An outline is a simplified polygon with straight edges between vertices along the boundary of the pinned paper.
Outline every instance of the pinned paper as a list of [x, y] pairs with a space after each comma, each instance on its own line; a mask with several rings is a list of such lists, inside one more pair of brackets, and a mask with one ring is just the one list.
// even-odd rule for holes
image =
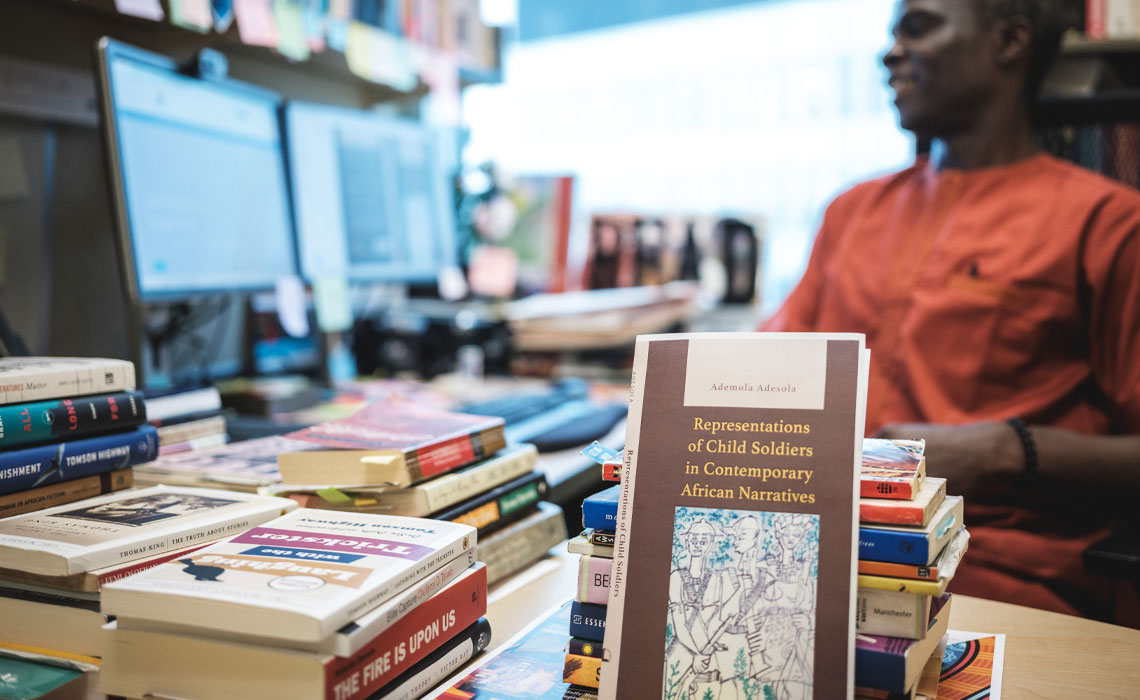
[[336, 333], [348, 330], [352, 325], [352, 317], [347, 278], [343, 277], [319, 277], [313, 281], [313, 292], [317, 323], [321, 330], [327, 333]]
[[18, 199], [27, 198], [31, 195], [28, 173], [20, 142], [15, 138], [10, 137], [0, 139], [0, 199]]
[[202, 33], [206, 33], [213, 28], [213, 18], [210, 0], [170, 0], [169, 6], [170, 8], [171, 22], [177, 26]]
[[115, 0], [116, 9], [121, 13], [127, 15], [155, 21], [160, 21], [164, 19], [165, 15], [160, 4], [159, 0]]
[[295, 61], [307, 61], [311, 54], [305, 31], [305, 24], [302, 6], [295, 0], [274, 0], [273, 9], [274, 19], [276, 23], [278, 36], [277, 50], [283, 55]]
[[589, 458], [593, 461], [598, 464], [620, 460], [621, 453], [603, 445], [599, 441], [595, 441], [581, 451], [580, 454]]
[[214, 29], [219, 33], [226, 33], [234, 20], [233, 0], [211, 0], [211, 6]]
[[326, 19], [326, 38], [328, 47], [341, 52], [346, 52], [348, 28], [351, 16], [351, 0], [329, 0], [328, 11]]
[[417, 77], [413, 68], [411, 51], [407, 41], [359, 21], [350, 21], [346, 43], [346, 59], [350, 70], [357, 76], [367, 80], [388, 86], [397, 91], [410, 92], [417, 86]]
[[326, 18], [328, 10], [328, 0], [303, 0], [303, 15], [305, 36], [311, 51], [318, 53], [324, 50], [326, 46]]
[[249, 45], [277, 48], [278, 44], [277, 31], [270, 0], [234, 0], [234, 13], [238, 26], [239, 34], [242, 42]]
[[289, 336], [297, 338], [308, 337], [310, 330], [306, 308], [304, 284], [295, 274], [278, 278], [275, 285], [275, 300], [279, 322], [281, 326]]

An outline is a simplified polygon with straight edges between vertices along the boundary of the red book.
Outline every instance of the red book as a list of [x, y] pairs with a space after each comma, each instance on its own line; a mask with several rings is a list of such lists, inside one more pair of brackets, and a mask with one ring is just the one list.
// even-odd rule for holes
[[421, 404], [397, 394], [390, 394], [345, 418], [327, 422], [288, 434], [287, 438], [315, 444], [329, 449], [280, 454], [277, 463], [284, 481], [293, 484], [348, 486], [390, 484], [404, 486], [464, 466], [505, 447], [503, 418], [457, 413]]
[[946, 497], [946, 479], [928, 477], [923, 479], [916, 497], [912, 500], [873, 498], [859, 498], [859, 518], [861, 523], [925, 526]]
[[605, 462], [602, 466], [602, 478], [604, 481], [621, 482], [622, 463], [618, 461], [616, 462]]
[[877, 498], [913, 500], [916, 496], [921, 482], [925, 475], [924, 441], [865, 438], [863, 442], [862, 459], [860, 470], [861, 491], [861, 498]]
[[1107, 4], [1109, 0], [1086, 0], [1086, 22], [1085, 33], [1088, 38], [1093, 39], [1102, 39], [1107, 37]]

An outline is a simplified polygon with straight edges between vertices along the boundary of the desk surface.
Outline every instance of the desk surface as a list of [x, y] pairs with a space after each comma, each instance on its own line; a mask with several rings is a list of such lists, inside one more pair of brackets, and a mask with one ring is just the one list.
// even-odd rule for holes
[[[1055, 698], [1140, 698], [1140, 631], [1029, 608], [956, 595], [951, 615], [950, 628], [964, 631], [1006, 634], [1002, 697], [1013, 700]], [[571, 597], [576, 585], [576, 557], [559, 548], [544, 561], [496, 586], [490, 591], [488, 617], [494, 630], [491, 651], [504, 643], [543, 612]]]

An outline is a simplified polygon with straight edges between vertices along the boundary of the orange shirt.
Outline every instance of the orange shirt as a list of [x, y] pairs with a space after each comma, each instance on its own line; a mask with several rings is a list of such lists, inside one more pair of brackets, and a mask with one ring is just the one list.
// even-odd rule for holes
[[[1046, 154], [1009, 165], [965, 171], [937, 171], [922, 157], [908, 170], [859, 185], [837, 198], [827, 210], [805, 276], [764, 330], [863, 332], [872, 351], [867, 410], [867, 434], [888, 422], [958, 423], [1019, 417], [1031, 424], [1058, 426], [1086, 434], [1140, 433], [1140, 193]], [[1008, 581], [967, 576], [965, 565], [958, 578], [985, 581], [981, 591], [969, 586], [968, 592], [1074, 613], [1069, 589], [1105, 585], [1084, 578], [1078, 552], [1104, 533], [1100, 527], [1055, 527], [1052, 515], [976, 502], [966, 520], [972, 535], [967, 563], [992, 563]]]

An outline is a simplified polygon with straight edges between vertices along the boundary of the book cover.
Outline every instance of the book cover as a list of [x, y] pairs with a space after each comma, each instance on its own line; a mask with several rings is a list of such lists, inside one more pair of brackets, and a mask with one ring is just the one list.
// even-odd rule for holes
[[474, 584], [476, 588], [464, 590], [458, 581], [400, 619], [397, 623], [349, 657], [244, 642], [203, 634], [191, 634], [178, 630], [136, 625], [122, 618], [104, 628], [101, 691], [111, 695], [195, 698], [204, 697], [279, 700], [363, 700], [382, 690], [428, 656], [467, 629], [486, 613], [485, 570], [477, 567], [463, 584]]
[[[506, 447], [503, 418], [457, 413], [421, 404], [397, 394], [389, 394], [348, 417], [323, 423], [289, 434], [285, 437], [317, 445], [318, 451], [279, 455], [278, 463], [284, 480], [294, 483], [315, 483], [372, 484], [386, 482], [407, 485], [470, 463]], [[340, 450], [346, 454], [338, 454], [329, 450]]]
[[856, 638], [855, 681], [860, 686], [895, 692], [906, 692], [913, 686], [927, 660], [940, 643], [947, 632], [952, 598], [949, 593], [942, 598], [931, 602], [930, 620], [923, 638], [918, 640], [884, 636], [859, 634]]
[[585, 656], [567, 653], [564, 660], [563, 681], [575, 685], [595, 689], [599, 688], [602, 661], [600, 657]]
[[105, 395], [70, 398], [0, 406], [0, 450], [20, 446], [128, 429], [144, 423], [146, 416], [141, 392], [128, 391]]
[[276, 458], [279, 453], [315, 449], [313, 444], [278, 436], [273, 436], [231, 443], [215, 449], [163, 456], [136, 469], [138, 481], [152, 480], [161, 483], [253, 491], [262, 486], [271, 485], [281, 481]]
[[910, 639], [920, 639], [924, 636], [929, 616], [931, 597], [926, 595], [875, 589], [865, 589], [861, 588], [857, 590], [856, 607], [856, 631], [860, 634], [880, 635]]
[[880, 525], [859, 527], [859, 559], [864, 559], [918, 565], [930, 565], [963, 524], [963, 499], [959, 496], [948, 496], [925, 528]]
[[582, 505], [583, 519], [583, 527], [614, 531], [621, 485], [620, 484], [608, 488], [585, 498]]
[[537, 510], [537, 504], [546, 496], [547, 488], [545, 475], [539, 472], [533, 472], [493, 489], [479, 496], [440, 513], [433, 514], [431, 518], [467, 524], [477, 528], [481, 536], [493, 533]]
[[571, 553], [575, 554], [610, 558], [612, 559], [614, 555], [614, 546], [610, 545], [592, 544], [583, 534], [570, 539], [567, 543], [567, 550]]
[[870, 498], [860, 498], [859, 507], [860, 523], [909, 525], [921, 527], [927, 525], [937, 509], [946, 497], [946, 480], [941, 478], [925, 477], [920, 484], [918, 492], [913, 500]]
[[540, 501], [538, 511], [480, 541], [478, 559], [488, 565], [488, 581], [493, 584], [510, 574], [542, 558], [551, 549], [566, 539], [567, 535], [563, 510], [553, 503]]
[[789, 697], [848, 697], [852, 690], [857, 499], [868, 355], [861, 335], [712, 333], [639, 337], [635, 348], [625, 460], [610, 589], [601, 698], [688, 698], [731, 685], [737, 695]]
[[571, 616], [569, 628], [569, 632], [572, 636], [597, 642], [603, 642], [606, 625], [607, 605], [590, 604], [575, 600], [571, 605]]
[[929, 582], [936, 582], [942, 579], [951, 579], [968, 545], [969, 533], [964, 527], [957, 531], [930, 565], [901, 564], [890, 562], [881, 562], [859, 559], [857, 569], [859, 576], [887, 577]]
[[0, 494], [6, 494], [129, 467], [153, 460], [158, 456], [158, 439], [155, 427], [143, 425], [126, 432], [80, 438], [70, 441], [0, 452]]
[[409, 669], [375, 694], [368, 700], [416, 700], [488, 647], [491, 639], [492, 629], [486, 618], [481, 618]]
[[608, 605], [609, 585], [612, 567], [612, 558], [599, 557], [584, 555], [579, 560], [576, 601], [601, 605]]
[[124, 360], [100, 358], [42, 357], [0, 357], [0, 405], [114, 392], [135, 388], [135, 375], [133, 363]]
[[133, 483], [133, 468], [126, 468], [65, 481], [0, 496], [0, 518], [4, 518], [45, 509], [51, 507], [130, 488]]
[[563, 680], [568, 626], [570, 622], [570, 603], [568, 602], [542, 615], [533, 623], [476, 664], [475, 668], [465, 670], [426, 695], [424, 699], [461, 700], [597, 700], [593, 691], [577, 689]]
[[861, 497], [872, 498], [909, 500], [915, 498], [920, 483], [925, 475], [925, 441], [864, 438], [862, 448], [862, 460], [860, 469]]
[[52, 576], [66, 576], [136, 560], [167, 551], [216, 540], [275, 518], [297, 506], [294, 502], [283, 499], [204, 489], [159, 486], [145, 489], [119, 492], [6, 519], [0, 521], [0, 568]]
[[470, 526], [415, 518], [298, 509], [271, 522], [253, 528], [179, 559], [103, 587], [103, 611], [117, 616], [241, 635], [256, 629], [258, 635], [302, 646], [317, 645], [335, 631], [441, 567], [476, 545], [476, 531]]

